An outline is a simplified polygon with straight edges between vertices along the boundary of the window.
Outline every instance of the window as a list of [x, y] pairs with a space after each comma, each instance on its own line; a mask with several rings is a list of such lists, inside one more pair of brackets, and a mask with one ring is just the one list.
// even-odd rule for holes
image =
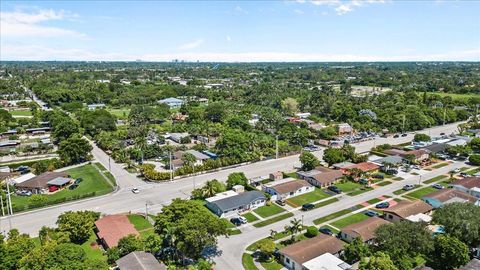
[[286, 260], [287, 264], [290, 264], [290, 259], [288, 258], [284, 259]]

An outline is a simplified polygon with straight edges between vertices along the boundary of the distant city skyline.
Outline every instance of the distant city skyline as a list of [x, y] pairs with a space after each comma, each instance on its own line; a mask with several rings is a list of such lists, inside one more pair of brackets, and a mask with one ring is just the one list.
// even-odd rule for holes
[[405, 61], [480, 61], [480, 1], [443, 1], [339, 0], [298, 0], [294, 1], [171, 1], [2, 1], [0, 5], [0, 60], [45, 60], [104, 61], [171, 61], [175, 59], [187, 61], [242, 62], [296, 62]]

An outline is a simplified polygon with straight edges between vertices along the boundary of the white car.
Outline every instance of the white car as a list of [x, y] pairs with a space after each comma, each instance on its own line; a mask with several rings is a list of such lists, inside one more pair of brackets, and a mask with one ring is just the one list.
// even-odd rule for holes
[[238, 219], [244, 224], [246, 224], [248, 222], [246, 218], [242, 216], [239, 216]]
[[132, 191], [132, 193], [137, 194], [140, 192], [138, 188], [134, 188], [130, 191]]

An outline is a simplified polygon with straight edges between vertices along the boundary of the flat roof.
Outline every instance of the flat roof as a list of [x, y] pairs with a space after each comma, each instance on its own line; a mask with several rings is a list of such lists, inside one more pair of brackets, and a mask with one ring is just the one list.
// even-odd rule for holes
[[345, 270], [351, 268], [351, 265], [348, 264], [330, 253], [326, 253], [317, 257], [306, 262], [302, 265], [306, 270]]
[[238, 195], [238, 193], [232, 190], [229, 190], [224, 192], [216, 194], [215, 196], [208, 198], [204, 199], [208, 202], [213, 202], [222, 199], [230, 197], [237, 195]]
[[71, 182], [73, 180], [70, 178], [62, 177], [58, 177], [54, 179], [47, 182], [48, 185], [62, 186]]

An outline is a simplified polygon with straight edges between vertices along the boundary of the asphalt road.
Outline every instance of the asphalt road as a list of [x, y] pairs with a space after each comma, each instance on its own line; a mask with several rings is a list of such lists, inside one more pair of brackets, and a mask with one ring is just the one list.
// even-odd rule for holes
[[[95, 159], [102, 163], [106, 169], [110, 168], [120, 188], [117, 192], [102, 196], [21, 213], [15, 214], [10, 217], [1, 217], [0, 222], [0, 231], [9, 230], [11, 221], [12, 228], [16, 228], [35, 237], [42, 226], [55, 226], [55, 221], [60, 214], [66, 211], [93, 210], [108, 214], [127, 212], [145, 212], [146, 205], [150, 214], [159, 212], [164, 205], [170, 203], [173, 198], [188, 198], [194, 186], [201, 186], [205, 182], [212, 179], [225, 180], [231, 172], [243, 171], [247, 177], [265, 176], [274, 171], [288, 171], [293, 170], [294, 164], [298, 164], [298, 155], [291, 156], [274, 160], [268, 160], [237, 167], [180, 179], [164, 183], [145, 183], [123, 169], [121, 165], [111, 161], [109, 167], [109, 156], [100, 149], [94, 146], [93, 153]], [[397, 144], [407, 142], [413, 139], [413, 133], [406, 137], [394, 138], [380, 138], [355, 144], [356, 151], [360, 153], [368, 151], [375, 145], [386, 143]], [[457, 123], [433, 128], [421, 132], [428, 134], [437, 135], [443, 132], [447, 134], [457, 131]], [[134, 187], [139, 188], [140, 194], [133, 194], [130, 189]], [[315, 155], [321, 158], [323, 151], [317, 151]]]

